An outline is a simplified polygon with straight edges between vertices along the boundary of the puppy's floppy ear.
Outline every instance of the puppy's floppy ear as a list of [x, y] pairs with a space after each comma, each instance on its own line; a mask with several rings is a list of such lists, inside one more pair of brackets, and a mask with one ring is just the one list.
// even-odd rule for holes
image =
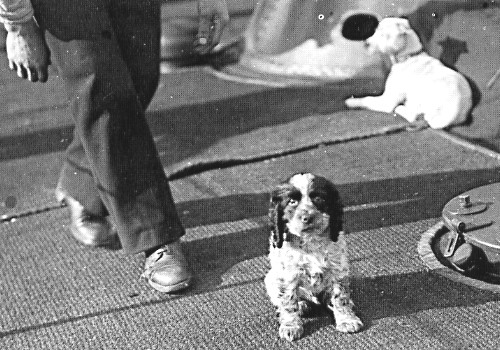
[[271, 241], [274, 248], [281, 248], [283, 243], [284, 235], [284, 228], [285, 226], [283, 220], [283, 209], [280, 203], [273, 204], [272, 202], [269, 210], [269, 214], [271, 234]]
[[330, 236], [331, 240], [335, 242], [337, 241], [340, 233], [343, 229], [343, 205], [341, 201], [339, 192], [333, 184], [329, 182], [329, 190], [328, 188], [329, 195], [329, 199], [328, 212], [329, 216]]
[[323, 211], [328, 214], [329, 218], [329, 222], [330, 236], [331, 240], [335, 242], [337, 241], [340, 233], [343, 229], [343, 206], [341, 202], [340, 195], [337, 189], [333, 183], [327, 179], [321, 176], [316, 176], [313, 180], [316, 188], [322, 189], [322, 192], [325, 192], [324, 197], [326, 205]]
[[281, 248], [283, 244], [284, 237], [286, 226], [283, 218], [284, 212], [284, 199], [283, 197], [288, 190], [289, 184], [282, 184], [274, 190], [271, 194], [270, 206], [269, 211], [270, 226], [271, 232], [271, 240], [273, 247], [277, 248]]

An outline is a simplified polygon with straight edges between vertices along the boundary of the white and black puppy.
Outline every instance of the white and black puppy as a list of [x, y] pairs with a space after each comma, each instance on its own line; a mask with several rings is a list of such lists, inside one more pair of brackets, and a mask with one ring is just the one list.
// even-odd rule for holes
[[423, 117], [430, 127], [438, 129], [465, 122], [472, 107], [472, 92], [470, 86], [465, 77], [453, 70], [444, 66], [440, 61], [425, 53], [419, 37], [411, 27], [407, 19], [390, 17], [381, 20], [374, 34], [365, 41], [370, 52], [378, 52], [389, 57], [392, 64], [391, 69], [385, 84], [385, 89], [382, 95], [359, 98], [350, 98], [345, 101], [346, 105], [351, 108], [363, 108], [371, 110], [390, 113], [395, 112], [410, 122], [414, 122], [418, 117]]
[[337, 330], [344, 332], [357, 332], [362, 328], [363, 324], [353, 311], [353, 304], [349, 295], [349, 266], [346, 245], [342, 228], [342, 220], [343, 210], [338, 191], [332, 183], [325, 178], [308, 173], [294, 174], [287, 182], [278, 186], [271, 194], [270, 211], [271, 232], [269, 257], [271, 268], [265, 278], [265, 285], [271, 301], [277, 308], [280, 323], [279, 332], [280, 337], [291, 341], [300, 338], [303, 332], [303, 328], [301, 316], [311, 308], [312, 304], [322, 304], [333, 313]]

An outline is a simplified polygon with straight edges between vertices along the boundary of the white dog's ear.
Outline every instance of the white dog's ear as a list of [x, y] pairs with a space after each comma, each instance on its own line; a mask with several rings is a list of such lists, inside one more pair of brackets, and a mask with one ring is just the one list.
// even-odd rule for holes
[[397, 29], [399, 33], [407, 33], [412, 30], [408, 20], [406, 19], [400, 19], [397, 24]]

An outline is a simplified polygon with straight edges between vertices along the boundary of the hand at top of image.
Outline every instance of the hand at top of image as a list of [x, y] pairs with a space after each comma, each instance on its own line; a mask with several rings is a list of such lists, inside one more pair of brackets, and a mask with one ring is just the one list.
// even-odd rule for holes
[[229, 15], [226, 0], [198, 0], [199, 27], [196, 41], [195, 42], [195, 50], [200, 54], [208, 54], [220, 41], [224, 27], [229, 23]]
[[42, 32], [33, 19], [25, 23], [10, 25], [6, 25], [7, 33], [6, 43], [7, 55], [10, 69], [17, 72], [17, 75], [21, 78], [30, 80], [32, 82], [46, 82], [48, 78], [48, 67], [50, 63], [50, 54]]

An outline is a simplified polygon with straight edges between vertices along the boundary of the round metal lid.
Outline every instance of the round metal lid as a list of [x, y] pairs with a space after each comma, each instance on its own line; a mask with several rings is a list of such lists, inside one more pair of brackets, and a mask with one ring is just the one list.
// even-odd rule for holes
[[443, 210], [443, 218], [449, 229], [463, 234], [465, 240], [473, 244], [481, 245], [483, 249], [491, 250], [500, 253], [500, 202], [500, 182], [491, 184], [470, 190], [452, 199], [446, 204]]

